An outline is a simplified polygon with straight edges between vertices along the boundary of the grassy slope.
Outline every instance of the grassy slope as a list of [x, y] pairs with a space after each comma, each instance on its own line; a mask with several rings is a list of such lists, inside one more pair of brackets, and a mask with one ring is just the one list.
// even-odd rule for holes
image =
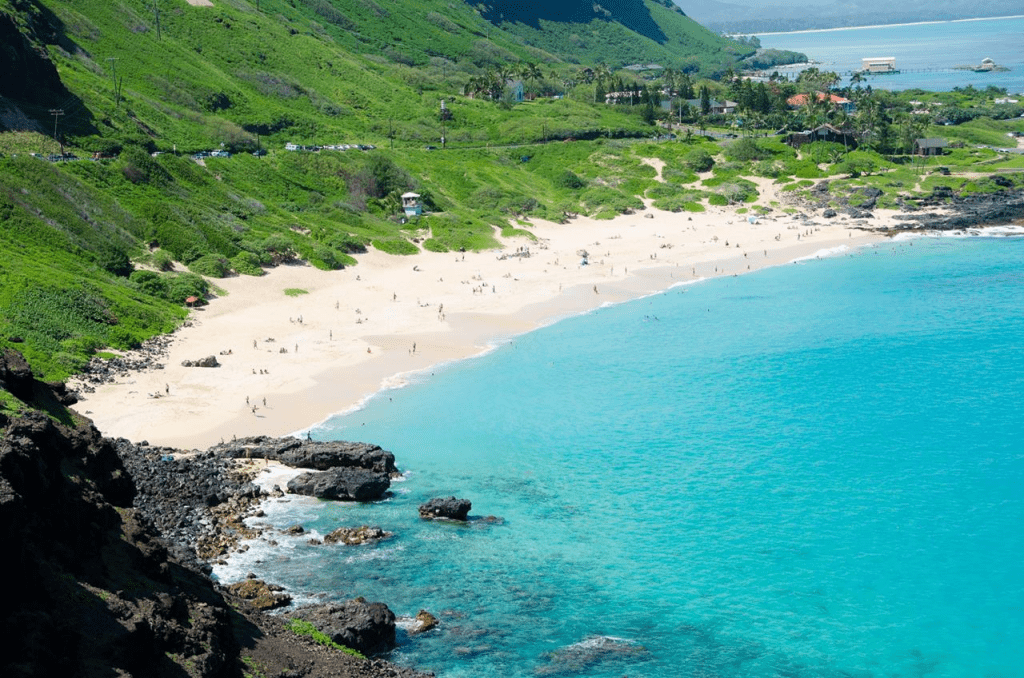
[[[149, 3], [142, 0], [48, 1], [78, 49], [49, 48], [65, 82], [85, 103], [60, 120], [72, 146], [90, 152], [115, 142], [124, 148], [117, 160], [56, 165], [23, 157], [0, 160], [0, 347], [18, 337], [35, 370], [50, 379], [64, 377], [98, 346], [124, 347], [172, 327], [185, 315], [179, 303], [193, 289], [183, 277], [128, 281], [107, 271], [118, 252], [152, 263], [151, 246], [187, 263], [199, 256], [267, 258], [287, 247], [324, 269], [354, 262], [347, 254], [367, 245], [395, 253], [494, 247], [496, 234], [529, 217], [561, 218], [568, 211], [608, 217], [639, 206], [643, 195], [665, 209], [702, 210], [707, 204], [754, 198], [742, 174], [815, 178], [825, 174], [813, 161], [778, 147], [749, 166], [719, 156], [714, 178], [700, 183], [690, 165], [695, 150], [717, 155], [721, 149], [711, 142], [656, 144], [606, 140], [509, 146], [599, 132], [608, 137], [649, 133], [634, 114], [617, 107], [592, 106], [593, 89], [582, 85], [562, 100], [542, 99], [508, 108], [457, 95], [465, 81], [488, 65], [535, 59], [557, 75], [573, 70], [555, 51], [546, 51], [536, 30], [524, 25], [497, 27], [483, 20], [469, 3], [434, 0], [376, 3], [371, 0], [261, 0], [261, 12], [244, 0], [217, 0], [216, 8], [194, 8], [182, 2], [164, 8], [159, 41]], [[719, 59], [731, 47], [694, 30], [690, 21], [652, 0], [644, 4], [665, 29], [664, 44], [638, 38], [628, 61], [667, 60], [642, 50], [670, 48], [685, 63], [689, 47], [709, 39], [705, 52]], [[382, 168], [400, 190], [413, 189], [432, 197], [433, 214], [404, 226], [364, 189], [375, 168]], [[190, 151], [253, 140], [258, 131], [268, 157], [206, 158], [204, 167], [174, 152], [151, 158], [148, 149]], [[55, 143], [40, 134], [0, 134], [0, 153], [53, 152]], [[296, 153], [281, 150], [291, 140], [303, 143], [374, 142], [379, 151]], [[443, 97], [455, 115], [446, 125], [448, 150], [425, 151], [426, 144], [439, 145], [438, 105]], [[620, 26], [595, 19], [588, 40], [622, 39]], [[957, 132], [991, 139], [1006, 124], [977, 121]], [[124, 99], [115, 106], [108, 58], [115, 58]], [[644, 157], [664, 159], [666, 183], [658, 184]], [[566, 37], [541, 21], [553, 48]]]

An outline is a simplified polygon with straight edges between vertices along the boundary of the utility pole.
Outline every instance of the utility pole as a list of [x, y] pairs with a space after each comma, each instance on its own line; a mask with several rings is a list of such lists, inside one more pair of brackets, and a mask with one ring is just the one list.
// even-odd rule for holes
[[157, 39], [161, 40], [160, 14], [160, 9], [156, 1], [154, 0], [153, 5], [153, 10], [155, 14], [155, 19], [157, 35]]
[[114, 89], [115, 103], [115, 108], [119, 107], [120, 91], [118, 85], [116, 73], [116, 57], [110, 57], [106, 59], [111, 64], [112, 72], [112, 80]]
[[50, 109], [49, 113], [54, 116], [55, 120], [54, 133], [54, 138], [60, 146], [60, 155], [63, 156], [64, 155], [62, 142], [59, 139], [57, 135], [57, 129], [59, 117], [64, 115], [64, 109]]
[[390, 149], [393, 150], [394, 148], [394, 140], [393, 123], [393, 119], [389, 118], [389, 129]]

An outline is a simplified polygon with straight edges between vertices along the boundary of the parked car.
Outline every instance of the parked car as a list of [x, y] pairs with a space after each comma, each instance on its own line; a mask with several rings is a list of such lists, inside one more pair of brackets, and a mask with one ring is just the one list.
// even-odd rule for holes
[[259, 149], [251, 153], [255, 157], [262, 157], [267, 155], [268, 151], [265, 149]]

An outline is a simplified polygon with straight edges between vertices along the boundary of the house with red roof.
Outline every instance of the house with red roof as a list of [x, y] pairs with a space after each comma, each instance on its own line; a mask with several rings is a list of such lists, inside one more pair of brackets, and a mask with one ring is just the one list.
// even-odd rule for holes
[[[818, 102], [828, 101], [833, 108], [842, 110], [847, 113], [852, 113], [855, 109], [854, 103], [848, 99], [831, 93], [817, 92], [815, 95]], [[793, 109], [799, 108], [807, 105], [809, 98], [807, 94], [797, 94], [787, 99], [787, 105]]]

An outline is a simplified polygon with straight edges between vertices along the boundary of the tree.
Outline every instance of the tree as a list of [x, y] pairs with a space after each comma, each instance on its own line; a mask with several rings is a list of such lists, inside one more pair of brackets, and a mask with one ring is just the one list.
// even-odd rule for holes
[[702, 85], [700, 89], [700, 103], [701, 115], [705, 116], [709, 115], [711, 110], [710, 95], [709, 91], [706, 85]]

